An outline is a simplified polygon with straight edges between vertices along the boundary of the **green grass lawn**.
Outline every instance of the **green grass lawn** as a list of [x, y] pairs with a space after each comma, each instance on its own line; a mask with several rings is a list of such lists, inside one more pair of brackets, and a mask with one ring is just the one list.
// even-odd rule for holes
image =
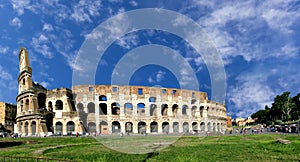
[[[193, 137], [182, 137], [174, 143], [169, 146], [154, 153], [140, 154], [129, 154], [118, 152], [103, 145], [111, 142], [106, 138], [94, 139], [96, 138], [77, 138], [73, 137], [59, 138], [32, 138], [10, 139], [0, 139], [0, 141], [24, 141], [25, 143], [21, 145], [12, 147], [0, 148], [0, 155], [11, 156], [33, 157], [59, 159], [64, 160], [87, 161], [160, 161], [236, 161], [300, 161], [300, 136], [294, 135], [270, 134], [261, 134], [256, 135], [228, 136]], [[137, 139], [132, 137], [132, 139], [128, 140], [131, 144], [126, 144], [128, 150], [132, 150], [137, 149], [144, 139]], [[291, 141], [291, 144], [284, 144], [278, 141], [279, 138]], [[142, 138], [151, 138], [149, 137], [139, 137]], [[122, 138], [117, 139], [122, 141]], [[121, 148], [126, 150], [126, 147]], [[26, 143], [25, 141], [31, 141]]]

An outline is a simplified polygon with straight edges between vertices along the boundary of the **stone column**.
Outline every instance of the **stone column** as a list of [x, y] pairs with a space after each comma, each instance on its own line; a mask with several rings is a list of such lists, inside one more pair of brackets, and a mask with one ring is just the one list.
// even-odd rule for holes
[[133, 133], [137, 134], [138, 132], [138, 122], [132, 122], [133, 124]]

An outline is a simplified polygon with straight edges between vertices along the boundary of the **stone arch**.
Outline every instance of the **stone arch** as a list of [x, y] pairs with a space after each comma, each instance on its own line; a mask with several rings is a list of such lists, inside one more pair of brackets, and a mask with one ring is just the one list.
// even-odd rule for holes
[[205, 131], [205, 123], [203, 122], [201, 122], [200, 126], [200, 130], [203, 131]]
[[161, 115], [163, 116], [167, 116], [168, 114], [168, 105], [166, 104], [162, 104], [161, 107]]
[[126, 122], [125, 125], [125, 132], [130, 133], [134, 132], [133, 131], [133, 123], [131, 122]]
[[53, 132], [53, 121], [54, 115], [51, 113], [47, 113], [46, 116], [46, 123], [47, 131], [49, 132]]
[[63, 102], [61, 100], [57, 100], [55, 104], [55, 109], [58, 110], [63, 110]]
[[179, 123], [177, 122], [173, 122], [173, 132], [175, 133], [179, 133]]
[[157, 116], [157, 108], [156, 104], [151, 104], [150, 107], [150, 116]]
[[138, 123], [138, 133], [141, 134], [146, 133], [146, 123], [142, 121]]
[[200, 106], [200, 117], [203, 117], [204, 106]]
[[67, 121], [67, 131], [68, 135], [72, 135], [72, 134], [75, 130], [75, 123], [73, 121], [69, 121], [68, 123]]
[[39, 93], [37, 97], [38, 101], [38, 109], [41, 110], [45, 110], [46, 108], [46, 94], [42, 93]]
[[88, 125], [88, 129], [89, 133], [95, 133], [96, 131], [96, 124], [93, 122], [89, 122]]
[[99, 106], [100, 111], [99, 112], [100, 115], [107, 115], [107, 104], [105, 103], [100, 103]]
[[48, 104], [48, 111], [51, 111], [52, 113], [53, 109], [53, 105], [51, 101], [49, 101]]
[[119, 122], [117, 121], [113, 121], [112, 124], [112, 133], [120, 133], [121, 131], [121, 126]]
[[192, 99], [191, 102], [192, 106], [194, 104], [196, 104], [197, 100], [198, 99]]
[[31, 123], [31, 133], [34, 137], [36, 134], [36, 123], [37, 122], [33, 121]]
[[168, 135], [169, 131], [169, 123], [167, 122], [163, 122], [162, 125], [162, 131], [163, 133], [167, 133]]
[[198, 106], [192, 106], [192, 110], [191, 108], [192, 112], [192, 116], [195, 117], [196, 117], [197, 107]]
[[189, 123], [188, 122], [184, 122], [183, 125], [183, 132], [186, 132], [184, 133], [189, 132]]
[[145, 115], [145, 104], [143, 103], [138, 103], [137, 106], [137, 114], [141, 115]]
[[29, 123], [26, 121], [24, 125], [25, 130], [24, 128], [24, 130], [26, 131], [24, 132], [26, 137], [28, 135], [28, 131], [29, 127], [28, 129]]
[[150, 123], [150, 132], [152, 133], [156, 132], [157, 134], [158, 130], [158, 123], [154, 121]]
[[114, 115], [120, 115], [120, 107], [119, 103], [115, 102], [111, 104], [111, 114]]
[[192, 128], [194, 132], [197, 132], [198, 130], [198, 123], [197, 122], [193, 122], [192, 124]]
[[25, 102], [25, 110], [28, 111], [29, 109], [29, 99], [26, 99]]
[[63, 124], [59, 121], [57, 123], [56, 121], [55, 128], [55, 133], [58, 135], [62, 135], [63, 128]]
[[156, 97], [150, 97], [149, 100], [149, 102], [156, 102]]
[[78, 113], [79, 112], [83, 112], [84, 110], [83, 111], [84, 108], [82, 103], [78, 103], [77, 106]]
[[101, 121], [99, 125], [100, 129], [100, 133], [103, 134], [108, 134], [108, 123], [105, 121]]
[[182, 115], [187, 115], [187, 111], [188, 107], [187, 105], [183, 105], [182, 108]]
[[130, 103], [125, 103], [124, 106], [124, 113], [127, 115], [132, 115], [133, 111], [133, 105]]
[[20, 111], [21, 109], [20, 113], [21, 111], [22, 113], [23, 109], [24, 104], [22, 99], [20, 102]]
[[100, 95], [99, 97], [99, 101], [107, 101], [107, 97], [104, 95]]
[[178, 105], [177, 104], [173, 104], [172, 107], [172, 112], [173, 116], [176, 116], [178, 113]]
[[212, 131], [211, 123], [209, 122], [208, 121], [207, 127], [207, 131], [210, 132]]
[[88, 110], [88, 113], [95, 113], [95, 104], [93, 102], [89, 102], [87, 106]]

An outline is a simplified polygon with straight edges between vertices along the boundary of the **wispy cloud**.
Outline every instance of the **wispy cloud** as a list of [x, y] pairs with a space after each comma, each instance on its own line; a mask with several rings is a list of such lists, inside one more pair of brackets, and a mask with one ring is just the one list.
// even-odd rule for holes
[[137, 46], [139, 42], [138, 36], [135, 34], [130, 34], [128, 35], [123, 37], [117, 41], [117, 44], [122, 47], [126, 49], [130, 49], [134, 46]]
[[43, 30], [46, 31], [52, 31], [53, 30], [53, 26], [50, 24], [45, 23], [43, 26]]
[[42, 54], [45, 58], [49, 58], [49, 59], [53, 58], [54, 54], [51, 52], [51, 48], [49, 46], [49, 41], [48, 39], [45, 35], [41, 34], [37, 37], [33, 37], [32, 40], [31, 45], [32, 45], [34, 50], [39, 53]]
[[99, 1], [81, 1], [73, 7], [73, 13], [71, 15], [72, 19], [73, 19], [77, 22], [92, 22], [92, 17], [100, 15], [100, 12], [99, 12], [101, 8], [101, 1], [97, 0]]
[[164, 72], [160, 70], [158, 71], [151, 76], [148, 77], [148, 82], [151, 83], [158, 83], [164, 80], [166, 73], [167, 72]]
[[12, 26], [15, 26], [19, 28], [22, 26], [22, 21], [17, 17], [16, 17], [12, 19], [10, 23]]
[[9, 48], [8, 46], [1, 46], [0, 44], [0, 54], [4, 54], [8, 52]]

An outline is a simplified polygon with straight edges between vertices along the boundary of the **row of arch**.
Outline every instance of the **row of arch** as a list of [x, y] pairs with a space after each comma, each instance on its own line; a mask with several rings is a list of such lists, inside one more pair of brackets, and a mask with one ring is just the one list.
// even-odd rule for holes
[[[163, 116], [167, 116], [174, 115], [172, 116], [179, 115], [187, 115], [191, 114], [191, 116], [196, 116], [196, 112], [199, 111], [201, 117], [203, 117], [203, 110], [205, 110], [204, 106], [196, 107], [198, 106], [192, 106], [191, 109], [186, 105], [182, 105], [181, 107], [181, 111], [179, 111], [180, 107], [176, 104], [173, 104], [170, 108], [168, 104], [162, 104], [160, 108], [160, 112], [157, 112], [158, 108], [157, 104], [150, 104], [149, 109], [148, 107], [148, 112], [150, 116], [155, 116], [159, 115]], [[107, 104], [108, 103], [100, 103], [99, 106], [99, 114], [101, 115], [105, 115], [109, 114], [114, 115], [120, 115], [121, 111], [121, 108], [119, 103], [115, 102], [111, 104], [109, 110]], [[125, 103], [123, 107], [124, 109], [123, 113], [126, 115], [132, 115], [134, 110], [133, 104], [129, 103]], [[141, 115], [145, 115], [147, 110], [144, 103], [138, 103], [136, 106], [136, 114]], [[96, 107], [94, 103], [90, 101], [87, 106], [87, 113], [96, 113]], [[77, 103], [77, 108], [79, 112], [84, 112], [84, 107], [82, 103]], [[168, 108], [169, 108], [173, 109], [169, 112], [168, 112]], [[167, 114], [169, 113], [173, 113], [171, 114]]]
[[[206, 126], [204, 121], [199, 124], [198, 122], [192, 122], [191, 125], [191, 129], [190, 127], [190, 123], [188, 122], [178, 123], [180, 122], [162, 122], [160, 126], [159, 127], [159, 123], [155, 121], [149, 122], [139, 121], [141, 122], [138, 122], [135, 129], [137, 129], [137, 133], [176, 133], [193, 132], [204, 131], [215, 132], [219, 132], [223, 131], [223, 126], [225, 126], [221, 123], [215, 123], [208, 122]], [[122, 124], [118, 121], [114, 121], [110, 123], [110, 128], [108, 123], [104, 121], [101, 121], [99, 125], [99, 129], [101, 134], [106, 134], [109, 132], [105, 129], [110, 129], [111, 133], [120, 133], [122, 129], [127, 133], [134, 133], [134, 126], [133, 122], [127, 121], [129, 122], [122, 122]], [[88, 131], [91, 133], [96, 132], [96, 126], [95, 122], [89, 122], [87, 128], [88, 126]], [[147, 126], [150, 127], [149, 132], [147, 130]], [[158, 129], [160, 128], [161, 130]]]
[[[32, 135], [32, 136], [37, 135], [37, 122], [35, 121], [30, 121], [32, 122], [25, 121], [27, 122], [20, 122], [19, 127], [19, 133], [20, 133], [25, 136]], [[71, 133], [75, 131], [75, 123], [72, 121], [68, 121], [66, 125], [67, 134], [73, 134]], [[55, 133], [60, 134], [64, 133], [63, 132], [63, 123], [58, 121], [58, 122], [55, 123]]]

